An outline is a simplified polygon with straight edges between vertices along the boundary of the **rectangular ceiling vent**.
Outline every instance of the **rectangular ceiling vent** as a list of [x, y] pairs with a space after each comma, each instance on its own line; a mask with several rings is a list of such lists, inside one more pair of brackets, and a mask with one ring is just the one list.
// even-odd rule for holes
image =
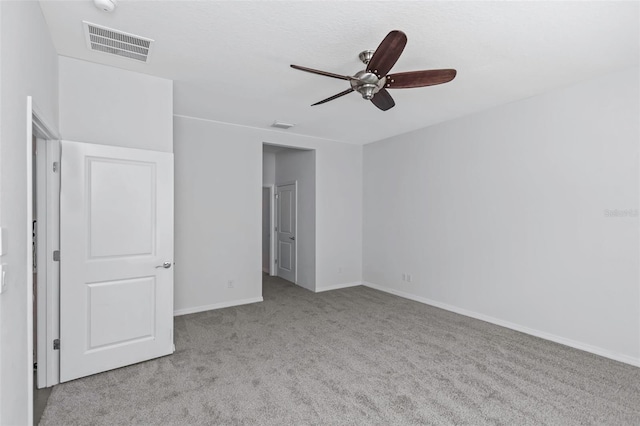
[[283, 129], [288, 129], [295, 126], [295, 124], [292, 124], [278, 121], [274, 121], [274, 122], [271, 126], [271, 127]]
[[146, 63], [154, 40], [98, 25], [89, 22], [83, 21], [87, 46], [91, 50], [120, 56]]

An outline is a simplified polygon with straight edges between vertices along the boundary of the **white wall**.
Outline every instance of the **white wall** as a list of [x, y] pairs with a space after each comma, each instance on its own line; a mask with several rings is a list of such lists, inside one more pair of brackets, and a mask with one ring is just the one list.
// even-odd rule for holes
[[173, 81], [148, 75], [61, 56], [59, 61], [60, 119], [60, 130], [62, 138], [68, 140], [168, 152], [173, 152]]
[[[362, 147], [276, 131], [264, 130], [176, 116], [174, 122], [174, 147], [176, 159], [176, 276], [175, 309], [179, 314], [211, 306], [229, 305], [261, 297], [261, 227], [262, 143], [269, 143], [316, 150], [316, 286], [321, 288], [361, 281], [362, 243]], [[236, 288], [226, 289], [228, 280], [236, 276]]]
[[[476, 316], [631, 363], [640, 364], [640, 318], [638, 213], [639, 72], [636, 67], [591, 81], [369, 145], [364, 147], [364, 279], [379, 288]], [[606, 217], [605, 210], [635, 209], [632, 217]], [[402, 272], [413, 274], [412, 283], [401, 281]]]
[[30, 423], [28, 378], [32, 368], [27, 359], [27, 251], [28, 226], [27, 221], [26, 166], [31, 157], [27, 155], [27, 126], [26, 97], [31, 94], [35, 104], [46, 123], [56, 131], [58, 122], [58, 58], [49, 36], [47, 27], [37, 2], [17, 2], [1, 1], [0, 6], [0, 158], [0, 225], [3, 229], [4, 245], [7, 253], [0, 257], [0, 262], [5, 265], [6, 277], [6, 289], [0, 298], [0, 425], [20, 425]]
[[275, 184], [276, 154], [271, 152], [263, 152], [263, 185], [271, 185]]
[[296, 241], [296, 284], [314, 292], [316, 288], [316, 175], [315, 150], [298, 150], [286, 149], [276, 154], [275, 181], [277, 185], [282, 184], [297, 182], [297, 197], [296, 202], [297, 206]]
[[[238, 139], [212, 128], [204, 121], [175, 118], [175, 159], [175, 312], [180, 313], [210, 309], [231, 304], [260, 301], [261, 297], [261, 217], [262, 145]], [[228, 280], [234, 280], [234, 288], [228, 288]]]

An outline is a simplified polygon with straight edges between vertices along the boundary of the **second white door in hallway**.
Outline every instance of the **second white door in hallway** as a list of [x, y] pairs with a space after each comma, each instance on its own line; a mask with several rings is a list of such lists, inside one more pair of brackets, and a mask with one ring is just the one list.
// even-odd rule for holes
[[276, 214], [277, 238], [277, 275], [296, 284], [296, 218], [297, 214], [296, 193], [296, 183], [292, 184], [278, 185], [276, 194], [277, 204]]

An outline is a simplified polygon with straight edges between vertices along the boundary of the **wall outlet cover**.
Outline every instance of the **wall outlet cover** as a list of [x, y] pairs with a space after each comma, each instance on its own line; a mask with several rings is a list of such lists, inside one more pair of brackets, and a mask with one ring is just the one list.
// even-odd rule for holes
[[6, 282], [5, 277], [5, 273], [6, 273], [5, 269], [5, 265], [0, 264], [0, 294], [4, 293], [5, 289]]
[[4, 231], [4, 229], [0, 227], [0, 256], [6, 254], [5, 243], [6, 231]]

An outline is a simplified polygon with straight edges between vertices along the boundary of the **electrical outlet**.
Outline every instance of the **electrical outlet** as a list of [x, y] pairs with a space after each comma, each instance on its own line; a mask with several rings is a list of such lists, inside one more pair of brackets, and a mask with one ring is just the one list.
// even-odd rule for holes
[[233, 280], [228, 280], [227, 284], [227, 288], [234, 288], [235, 284], [235, 281]]
[[406, 281], [408, 282], [412, 282], [412, 276], [411, 274], [407, 274], [406, 277]]

